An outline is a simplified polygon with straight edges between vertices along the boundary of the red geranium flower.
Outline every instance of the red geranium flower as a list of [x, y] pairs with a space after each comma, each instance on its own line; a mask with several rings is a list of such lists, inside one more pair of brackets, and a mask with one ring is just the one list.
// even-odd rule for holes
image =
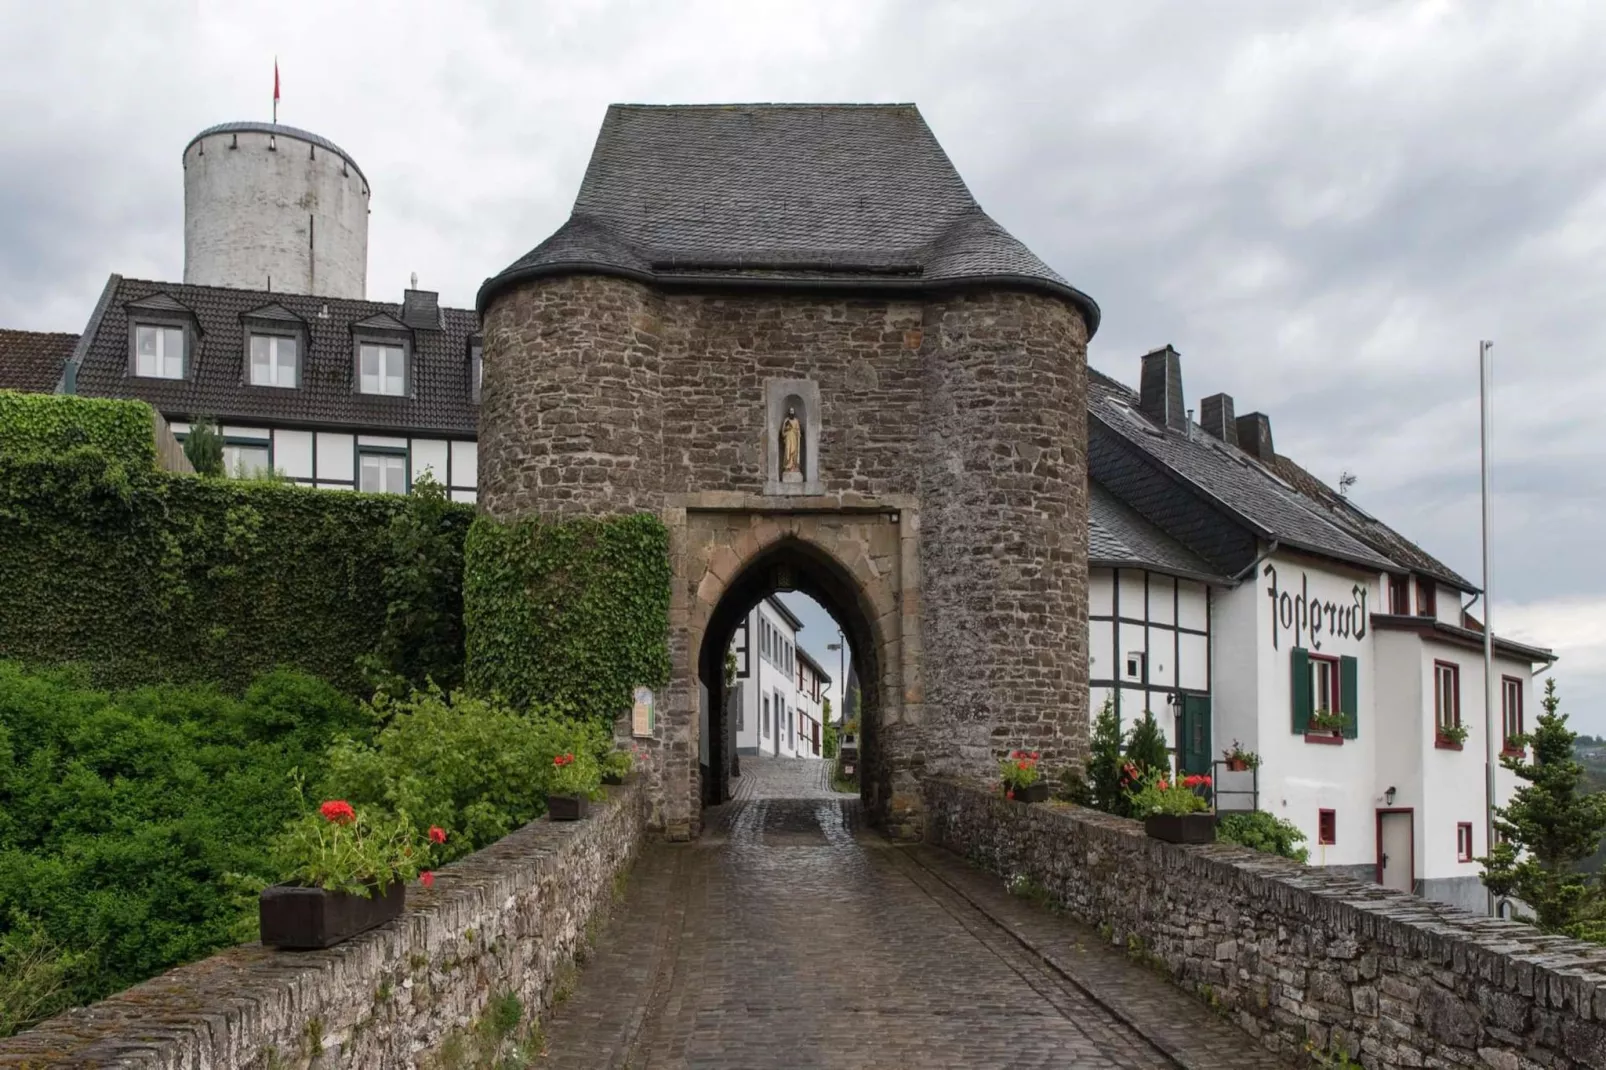
[[1157, 782], [1157, 788], [1162, 791], [1169, 790], [1170, 785], [1167, 780], [1162, 779]]
[[419, 878], [422, 885], [427, 888], [431, 888], [435, 881], [435, 876], [432, 871], [425, 871], [420, 873]]
[[351, 805], [343, 800], [325, 801], [320, 808], [321, 815], [330, 822], [343, 825], [351, 823], [355, 818], [355, 814]]
[[430, 841], [436, 844], [444, 844], [447, 839], [447, 835], [444, 829], [439, 826], [431, 826], [428, 831], [428, 837]]
[[575, 760], [572, 753], [557, 756], [554, 759], [554, 766], [561, 767], [571, 763]]

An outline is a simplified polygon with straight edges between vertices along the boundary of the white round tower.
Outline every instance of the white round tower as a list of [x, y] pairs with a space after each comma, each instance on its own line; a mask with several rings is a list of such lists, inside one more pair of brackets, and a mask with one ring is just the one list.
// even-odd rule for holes
[[357, 299], [365, 298], [368, 218], [370, 190], [365, 176], [350, 155], [323, 137], [291, 127], [263, 122], [236, 122], [214, 126], [198, 134], [185, 148], [185, 283]]

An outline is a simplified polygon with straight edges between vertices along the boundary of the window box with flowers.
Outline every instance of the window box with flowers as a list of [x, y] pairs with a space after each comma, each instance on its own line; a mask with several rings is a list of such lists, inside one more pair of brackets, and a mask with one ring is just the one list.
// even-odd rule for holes
[[1132, 813], [1143, 820], [1146, 834], [1152, 838], [1179, 844], [1198, 844], [1214, 842], [1216, 818], [1202, 792], [1211, 789], [1211, 776], [1200, 774], [1173, 777], [1160, 770], [1141, 781], [1130, 797]]
[[1342, 712], [1318, 711], [1311, 713], [1305, 733], [1305, 740], [1310, 743], [1341, 745], [1343, 741], [1343, 732], [1347, 718]]
[[1049, 785], [1042, 780], [1038, 765], [1040, 753], [1035, 751], [1013, 750], [1008, 757], [1000, 760], [999, 768], [1005, 796], [1016, 801], [1029, 803], [1046, 802], [1049, 796]]
[[1449, 725], [1437, 726], [1435, 744], [1442, 749], [1462, 750], [1468, 735], [1468, 727], [1463, 724], [1457, 723]]
[[[291, 821], [273, 844], [274, 856], [286, 874], [286, 882], [264, 889], [259, 895], [259, 924], [262, 944], [275, 948], [300, 950], [328, 948], [395, 918], [405, 906], [405, 883], [418, 875], [427, 887], [433, 884], [433, 873], [421, 870], [431, 849], [418, 844], [407, 817], [358, 813], [347, 801], [333, 800], [323, 803], [317, 812]], [[433, 826], [428, 832], [432, 844], [444, 844], [446, 831]]]
[[1223, 751], [1223, 759], [1229, 771], [1240, 772], [1257, 769], [1260, 763], [1260, 757], [1256, 752], [1245, 750], [1238, 739], [1234, 739], [1231, 747]]
[[587, 814], [589, 801], [600, 793], [601, 773], [595, 756], [587, 750], [576, 753], [558, 754], [553, 760], [553, 768], [546, 795], [548, 814], [552, 821], [573, 821], [583, 819]]

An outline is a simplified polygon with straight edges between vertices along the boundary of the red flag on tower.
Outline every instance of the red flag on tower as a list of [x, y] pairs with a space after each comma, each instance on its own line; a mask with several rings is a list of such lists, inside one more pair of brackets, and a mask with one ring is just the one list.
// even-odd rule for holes
[[276, 124], [277, 118], [277, 107], [280, 97], [280, 82], [278, 64], [275, 56], [274, 65], [273, 109], [273, 120]]

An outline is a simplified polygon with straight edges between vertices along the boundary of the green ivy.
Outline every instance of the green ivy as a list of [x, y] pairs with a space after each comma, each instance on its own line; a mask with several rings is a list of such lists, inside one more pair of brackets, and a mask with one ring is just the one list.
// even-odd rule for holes
[[667, 529], [655, 515], [637, 514], [620, 517], [522, 521], [506, 525], [481, 516], [471, 526], [465, 547], [464, 600], [468, 685], [477, 694], [499, 694], [518, 708], [538, 702], [569, 710], [585, 718], [607, 723], [630, 706], [635, 686], [661, 687], [669, 680], [668, 627], [670, 576]]
[[47, 455], [62, 454], [78, 447], [94, 446], [119, 462], [135, 469], [151, 469], [156, 463], [153, 411], [145, 402], [87, 398], [64, 395], [22, 393], [0, 390], [0, 456]]
[[[5, 597], [0, 599], [0, 656], [33, 663], [82, 662], [102, 687], [160, 681], [208, 681], [236, 691], [261, 672], [283, 666], [310, 672], [353, 694], [366, 690], [359, 664], [397, 624], [388, 618], [392, 595], [401, 587], [418, 594], [419, 577], [400, 583], [393, 570], [418, 562], [398, 557], [412, 545], [394, 537], [393, 523], [413, 507], [406, 497], [324, 491], [272, 483], [204, 479], [129, 468], [96, 449], [79, 448], [58, 456], [0, 454], [0, 575], [5, 577]], [[467, 506], [436, 503], [433, 522], [462, 538], [473, 511]], [[454, 591], [420, 602], [451, 606]], [[448, 566], [438, 580], [454, 588], [459, 580]], [[415, 649], [402, 638], [389, 651]]]

